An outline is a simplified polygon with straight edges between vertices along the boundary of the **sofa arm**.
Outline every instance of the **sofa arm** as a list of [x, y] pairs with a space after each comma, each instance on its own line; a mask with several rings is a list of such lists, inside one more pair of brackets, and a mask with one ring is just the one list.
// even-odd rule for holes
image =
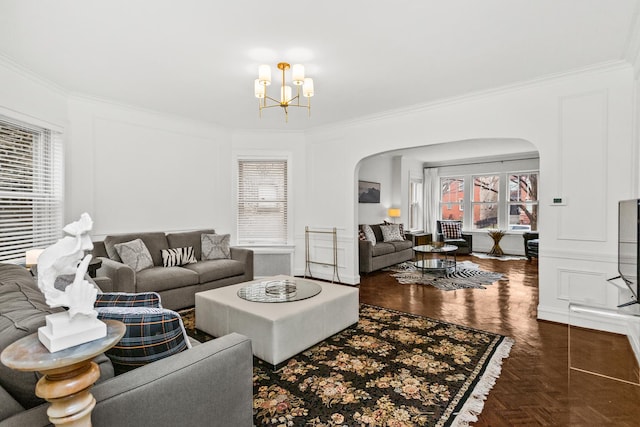
[[360, 273], [368, 273], [373, 271], [373, 245], [371, 241], [359, 240], [359, 269]]
[[253, 250], [244, 248], [236, 247], [231, 247], [231, 259], [239, 261], [245, 264], [245, 272], [244, 276], [246, 281], [251, 281], [254, 277], [254, 269]]
[[[252, 389], [253, 359], [250, 339], [238, 334], [231, 334], [207, 342], [175, 355], [112, 378], [93, 387], [91, 392], [97, 401], [92, 414], [92, 426], [97, 427], [137, 427], [147, 425], [158, 427], [182, 425], [189, 426], [252, 426]], [[47, 403], [0, 422], [0, 427], [19, 426], [50, 426], [46, 413]]]
[[135, 271], [128, 266], [124, 264], [105, 257], [98, 257], [102, 262], [101, 266], [97, 271], [97, 277], [108, 277], [112, 282], [112, 288], [109, 292], [119, 292], [136, 293]]

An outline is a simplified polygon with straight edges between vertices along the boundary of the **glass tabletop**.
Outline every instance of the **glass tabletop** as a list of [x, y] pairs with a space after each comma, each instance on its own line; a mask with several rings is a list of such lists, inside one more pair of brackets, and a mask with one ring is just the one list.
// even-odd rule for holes
[[413, 251], [424, 253], [444, 253], [457, 251], [458, 247], [453, 245], [437, 245], [429, 244], [427, 245], [421, 245], [413, 247]]
[[241, 298], [250, 301], [268, 303], [277, 303], [298, 301], [310, 298], [318, 294], [322, 291], [322, 287], [318, 284], [309, 280], [294, 278], [289, 279], [269, 280], [250, 284], [240, 289], [237, 294]]

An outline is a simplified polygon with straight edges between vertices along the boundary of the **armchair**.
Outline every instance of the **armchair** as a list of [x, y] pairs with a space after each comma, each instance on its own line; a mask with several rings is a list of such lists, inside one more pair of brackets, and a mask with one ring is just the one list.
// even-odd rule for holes
[[465, 233], [461, 232], [460, 237], [456, 238], [446, 237], [443, 232], [443, 223], [447, 224], [451, 224], [460, 228], [458, 229], [462, 231], [462, 221], [452, 220], [438, 220], [436, 223], [436, 241], [457, 246], [458, 247], [457, 254], [470, 254], [472, 251], [472, 243], [473, 236], [469, 233]]
[[534, 257], [538, 258], [539, 233], [535, 232], [527, 232], [523, 234], [525, 254], [529, 261]]

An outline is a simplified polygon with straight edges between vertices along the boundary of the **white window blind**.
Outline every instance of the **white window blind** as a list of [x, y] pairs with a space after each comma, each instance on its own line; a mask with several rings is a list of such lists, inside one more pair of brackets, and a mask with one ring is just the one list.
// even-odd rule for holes
[[0, 117], [0, 261], [13, 261], [23, 259], [27, 249], [36, 248], [43, 248], [55, 242], [62, 235], [63, 183], [63, 168], [61, 135], [55, 132], [2, 117]]
[[238, 159], [238, 243], [262, 245], [287, 244], [288, 219], [287, 160], [258, 160]]

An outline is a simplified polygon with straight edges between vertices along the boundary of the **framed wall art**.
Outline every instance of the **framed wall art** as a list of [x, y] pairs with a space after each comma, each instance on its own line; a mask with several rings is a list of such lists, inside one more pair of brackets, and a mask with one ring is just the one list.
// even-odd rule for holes
[[359, 203], [380, 203], [380, 183], [371, 182], [367, 181], [358, 181], [358, 199]]

